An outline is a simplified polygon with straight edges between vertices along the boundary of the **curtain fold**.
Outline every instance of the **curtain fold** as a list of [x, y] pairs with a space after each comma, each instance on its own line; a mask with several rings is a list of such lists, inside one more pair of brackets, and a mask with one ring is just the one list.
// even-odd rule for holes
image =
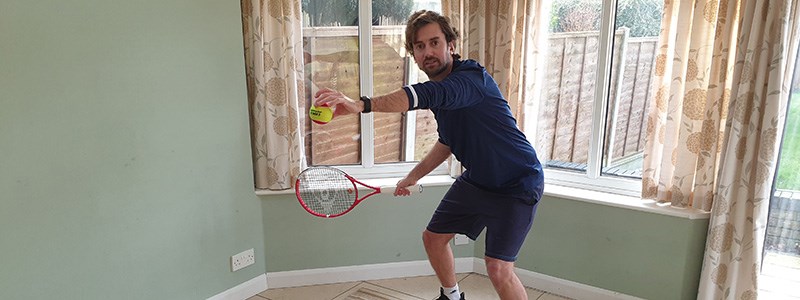
[[299, 109], [305, 86], [303, 82], [302, 27], [301, 7], [299, 0], [241, 0], [246, 72], [255, 185], [257, 189], [279, 190], [292, 188], [303, 162], [303, 153]]
[[[532, 92], [541, 86], [543, 50], [545, 34], [549, 17], [543, 0], [442, 0], [443, 15], [447, 16], [462, 36], [456, 43], [456, 51], [465, 59], [474, 59], [484, 66], [497, 83], [521, 129], [525, 128], [526, 115], [525, 111], [531, 109], [538, 100], [539, 93]], [[453, 167], [450, 174], [455, 176], [461, 173], [461, 168]], [[461, 167], [454, 159], [451, 165]]]
[[788, 35], [797, 29], [789, 29], [789, 19], [796, 18], [796, 12], [788, 0], [776, 1], [722, 1], [730, 7], [739, 4], [739, 22], [742, 26], [737, 35], [738, 43], [735, 59], [728, 119], [725, 128], [725, 139], [720, 160], [719, 182], [716, 188], [718, 198], [713, 205], [698, 295], [698, 299], [758, 299], [758, 282], [773, 179], [784, 124], [791, 78], [787, 64], [793, 65], [794, 58], [788, 58], [796, 53], [797, 38]]
[[529, 64], [539, 55], [538, 45], [532, 42], [544, 28], [530, 25], [540, 23], [540, 19], [544, 18], [542, 1], [534, 0], [442, 0], [443, 14], [451, 19], [452, 25], [458, 29], [461, 36], [456, 45], [456, 50], [465, 59], [474, 59], [484, 66], [493, 77], [508, 101], [515, 118], [521, 122], [524, 118], [523, 105], [527, 96], [533, 96], [532, 88], [534, 84], [532, 75], [538, 66]]

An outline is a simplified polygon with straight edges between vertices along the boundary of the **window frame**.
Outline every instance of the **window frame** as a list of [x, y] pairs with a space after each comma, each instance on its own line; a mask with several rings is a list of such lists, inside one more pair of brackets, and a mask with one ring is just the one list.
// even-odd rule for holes
[[[592, 111], [592, 121], [591, 138], [586, 171], [582, 172], [548, 167], [543, 163], [546, 183], [582, 189], [632, 196], [639, 196], [641, 192], [641, 179], [620, 177], [602, 174], [603, 146], [606, 130], [611, 79], [612, 55], [614, 45], [615, 21], [618, 3], [614, 1], [603, 1], [601, 16], [597, 70], [598, 74], [606, 74], [602, 76], [597, 76], [594, 100]], [[375, 164], [375, 135], [373, 114], [360, 114], [361, 133], [361, 151], [360, 164], [333, 165], [357, 177], [366, 179], [396, 177], [403, 177], [418, 163], [409, 155], [405, 155], [405, 161]], [[371, 22], [359, 22], [358, 27], [359, 55], [359, 87], [362, 95], [374, 97], [374, 82], [372, 61], [373, 51], [372, 47], [373, 29]], [[404, 122], [403, 135], [406, 153], [409, 148], [413, 149], [415, 115], [415, 111], [404, 112], [407, 122]], [[372, 0], [358, 0], [359, 20], [372, 20]], [[449, 163], [446, 161], [427, 175], [449, 175]], [[525, 132], [532, 144], [536, 147], [536, 127]], [[534, 105], [533, 112], [526, 115], [535, 116], [526, 120], [526, 124], [531, 124], [530, 120], [538, 119], [538, 105]]]
[[[604, 74], [596, 77], [594, 102], [592, 108], [592, 124], [586, 170], [582, 172], [556, 168], [546, 166], [546, 162], [542, 162], [542, 166], [545, 172], [545, 183], [601, 192], [639, 197], [641, 196], [641, 178], [628, 178], [602, 174], [603, 152], [603, 146], [607, 132], [608, 110], [611, 87], [612, 59], [618, 1], [602, 1], [603, 5], [601, 13], [598, 48], [597, 74]], [[526, 134], [533, 145], [537, 146], [536, 140], [538, 128], [534, 125], [533, 131]], [[538, 103], [532, 106], [534, 111], [530, 115], [538, 117]], [[525, 124], [537, 124], [536, 119], [529, 118]]]
[[[408, 152], [413, 151], [416, 137], [415, 131], [416, 117], [416, 111], [411, 110], [403, 113], [405, 120], [401, 129], [403, 133], [403, 161], [388, 163], [375, 163], [375, 138], [374, 113], [360, 114], [360, 147], [361, 151], [360, 164], [333, 165], [333, 167], [339, 168], [355, 177], [362, 179], [401, 178], [407, 175], [417, 164], [413, 159], [414, 155]], [[372, 63], [373, 59], [373, 27], [372, 22], [364, 22], [358, 21], [359, 63], [359, 88], [363, 96], [374, 97], [374, 68]], [[372, 0], [358, 0], [359, 20], [372, 20]], [[445, 161], [427, 175], [449, 175], [449, 161]], [[409, 62], [407, 71], [414, 67]], [[416, 81], [415, 76], [411, 78], [411, 83]], [[400, 51], [405, 54], [404, 49]]]

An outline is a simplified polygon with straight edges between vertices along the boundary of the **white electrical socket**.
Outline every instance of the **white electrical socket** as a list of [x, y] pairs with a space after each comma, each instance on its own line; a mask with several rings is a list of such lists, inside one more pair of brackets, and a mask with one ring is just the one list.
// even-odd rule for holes
[[457, 245], [464, 245], [469, 243], [469, 239], [466, 235], [460, 234], [456, 234], [454, 238], [454, 244]]
[[231, 271], [234, 272], [255, 263], [254, 249], [250, 249], [235, 255], [231, 256]]

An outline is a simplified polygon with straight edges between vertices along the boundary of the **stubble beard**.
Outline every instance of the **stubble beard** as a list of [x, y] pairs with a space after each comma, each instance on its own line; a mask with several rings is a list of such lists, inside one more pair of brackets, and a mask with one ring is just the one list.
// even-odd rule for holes
[[423, 71], [427, 74], [428, 78], [432, 80], [438, 76], [442, 74], [447, 70], [451, 63], [447, 61], [443, 61], [436, 59], [441, 63], [441, 67], [431, 70], [425, 70]]

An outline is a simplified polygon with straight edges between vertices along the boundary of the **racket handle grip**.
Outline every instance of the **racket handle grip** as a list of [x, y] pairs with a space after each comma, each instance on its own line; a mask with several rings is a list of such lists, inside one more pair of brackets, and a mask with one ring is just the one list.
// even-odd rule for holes
[[[380, 189], [380, 193], [383, 194], [394, 194], [394, 193], [397, 188], [396, 186], [392, 185], [389, 185], [385, 186], [381, 186]], [[411, 194], [420, 193], [423, 191], [423, 186], [418, 184], [414, 185], [413, 185], [406, 187], [411, 193]]]

